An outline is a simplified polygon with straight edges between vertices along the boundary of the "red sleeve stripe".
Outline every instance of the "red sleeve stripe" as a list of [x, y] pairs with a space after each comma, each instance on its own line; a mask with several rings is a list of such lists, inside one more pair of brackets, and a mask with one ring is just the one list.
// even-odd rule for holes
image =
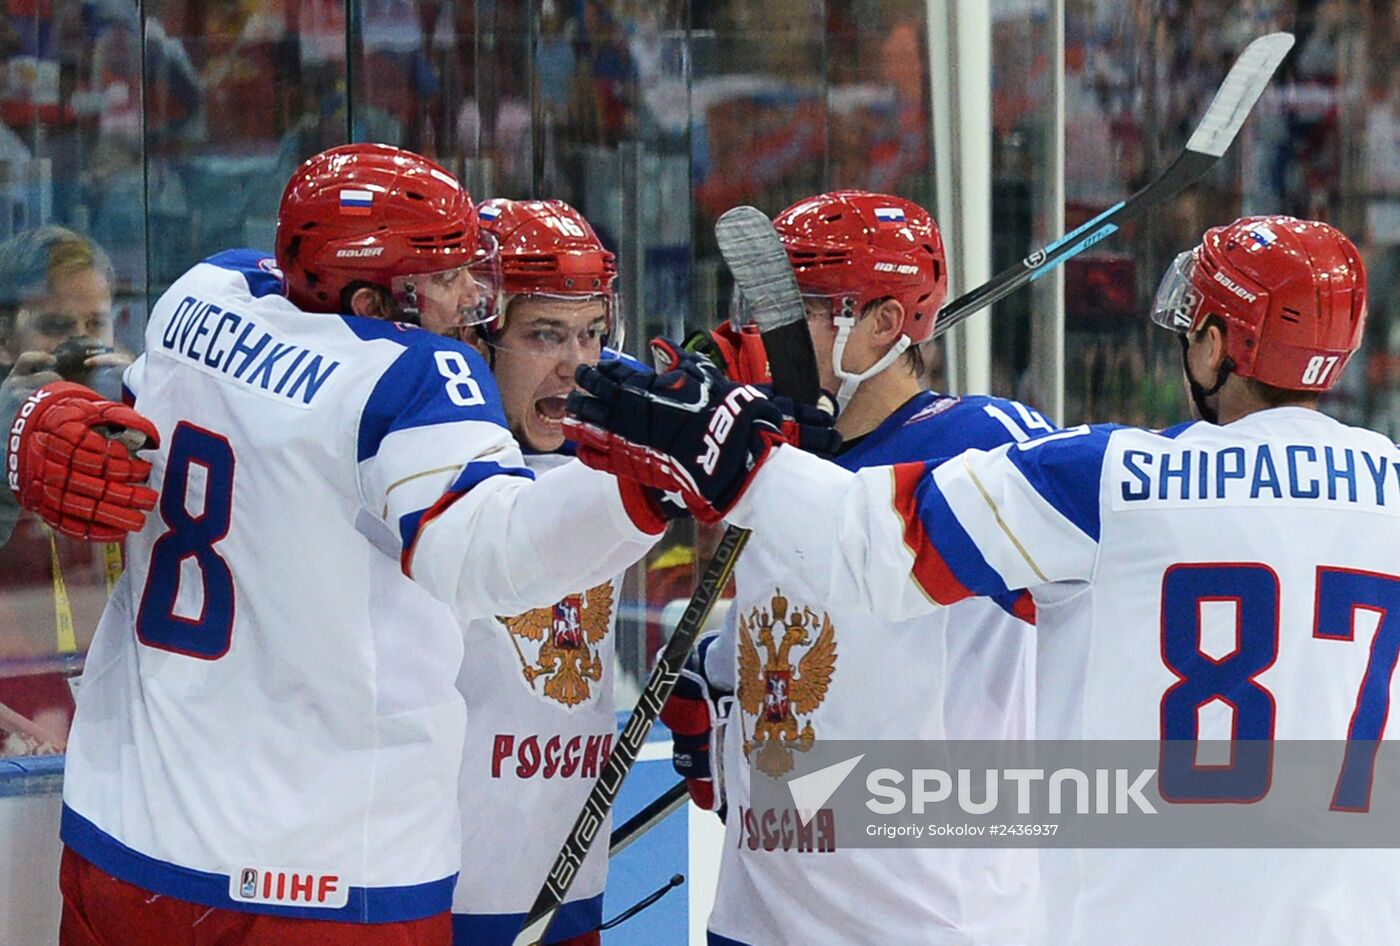
[[1013, 612], [1016, 617], [1030, 624], [1036, 624], [1036, 608], [1031, 594], [1027, 591], [1022, 591], [1017, 598], [1013, 606]]
[[930, 539], [918, 511], [919, 507], [917, 492], [928, 480], [933, 464], [914, 462], [894, 465], [893, 469], [894, 487], [894, 509], [904, 522], [904, 542], [915, 557], [911, 575], [929, 597], [939, 604], [948, 605], [972, 596], [972, 592], [958, 580]]
[[528, 468], [503, 466], [493, 461], [478, 461], [467, 463], [457, 478], [431, 506], [419, 513], [411, 513], [400, 518], [400, 535], [402, 544], [401, 569], [407, 577], [412, 578], [411, 566], [418, 539], [429, 524], [444, 513], [459, 499], [484, 480], [497, 475], [508, 475], [533, 480], [535, 475]]
[[404, 545], [401, 555], [401, 568], [405, 576], [412, 578], [411, 565], [418, 538], [428, 524], [441, 515], [455, 502], [469, 490], [460, 490], [447, 492], [440, 496], [438, 500], [424, 512], [418, 521], [412, 535], [411, 541]]

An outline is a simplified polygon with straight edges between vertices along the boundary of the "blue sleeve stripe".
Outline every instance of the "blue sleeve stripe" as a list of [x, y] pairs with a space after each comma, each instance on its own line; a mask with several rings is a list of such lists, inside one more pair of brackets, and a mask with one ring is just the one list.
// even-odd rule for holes
[[635, 368], [651, 371], [651, 367], [638, 359], [624, 352], [610, 348], [604, 348], [601, 353], [600, 362], [618, 361]]
[[402, 547], [405, 551], [410, 550], [424, 522], [425, 517], [434, 518], [450, 505], [477, 485], [493, 476], [502, 475], [517, 476], [533, 480], [535, 474], [526, 467], [507, 467], [492, 461], [475, 461], [466, 465], [458, 476], [431, 507], [415, 511], [400, 517], [399, 526]]
[[929, 465], [916, 490], [918, 516], [931, 543], [956, 580], [975, 595], [995, 596], [1008, 594], [1010, 590], [1002, 578], [988, 562], [952, 510], [932, 474], [932, 465]]
[[[405, 349], [379, 379], [367, 400], [361, 419], [357, 442], [357, 462], [362, 462], [376, 454], [385, 437], [397, 430], [468, 420], [486, 421], [504, 428], [508, 426], [493, 377], [479, 354], [463, 345], [425, 335], [415, 339], [416, 343]], [[466, 377], [475, 382], [480, 401], [469, 406], [454, 404], [445, 392], [445, 380], [435, 363], [434, 351], [450, 349], [460, 356], [468, 369]]]
[[1158, 432], [1158, 435], [1170, 439], [1175, 439], [1191, 428], [1197, 425], [1201, 421], [1188, 421], [1164, 429]]
[[1095, 426], [1079, 436], [1064, 436], [1064, 432], [1048, 435], [1047, 439], [1011, 447], [1007, 457], [1029, 484], [1044, 500], [1096, 543], [1100, 534], [1100, 490], [1103, 465], [1110, 428]]
[[236, 249], [220, 252], [206, 259], [205, 263], [240, 273], [244, 278], [250, 294], [256, 298], [271, 295], [284, 295], [282, 274], [269, 254], [252, 249]]
[[1034, 602], [1028, 591], [1012, 591], [1008, 594], [994, 596], [990, 599], [1000, 608], [1008, 614], [1030, 624], [1036, 624], [1036, 611]]

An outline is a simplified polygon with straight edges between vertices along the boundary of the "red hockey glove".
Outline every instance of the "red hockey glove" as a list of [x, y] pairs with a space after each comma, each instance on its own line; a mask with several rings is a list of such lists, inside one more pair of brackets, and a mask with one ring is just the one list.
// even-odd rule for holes
[[67, 381], [48, 384], [27, 397], [10, 426], [6, 464], [9, 487], [21, 506], [32, 511], [58, 531], [76, 538], [93, 541], [117, 541], [144, 525], [146, 512], [154, 507], [158, 494], [144, 485], [151, 471], [150, 463], [135, 456], [136, 450], [159, 446], [159, 435], [150, 420], [128, 407], [105, 399], [84, 386]]
[[651, 344], [654, 363], [658, 372], [664, 373], [679, 367], [681, 351], [704, 355], [732, 380], [740, 384], [771, 385], [771, 380], [766, 350], [757, 327], [752, 325], [736, 330], [730, 322], [726, 321], [709, 332], [698, 330], [692, 333], [679, 348], [667, 339], [654, 339]]

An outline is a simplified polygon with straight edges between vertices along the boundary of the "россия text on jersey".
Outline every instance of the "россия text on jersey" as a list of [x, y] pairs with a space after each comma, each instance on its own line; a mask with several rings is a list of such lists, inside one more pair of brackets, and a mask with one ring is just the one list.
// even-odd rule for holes
[[281, 341], [251, 319], [212, 303], [188, 296], [181, 301], [165, 328], [161, 339], [164, 348], [257, 389], [308, 405], [340, 362], [301, 346]]
[[1390, 456], [1358, 449], [1306, 444], [1257, 444], [1250, 446], [1231, 446], [1214, 450], [1182, 449], [1165, 452], [1127, 450], [1122, 454], [1118, 497], [1124, 502], [1200, 500], [1316, 499], [1386, 506], [1388, 499], [1400, 507], [1400, 461]]

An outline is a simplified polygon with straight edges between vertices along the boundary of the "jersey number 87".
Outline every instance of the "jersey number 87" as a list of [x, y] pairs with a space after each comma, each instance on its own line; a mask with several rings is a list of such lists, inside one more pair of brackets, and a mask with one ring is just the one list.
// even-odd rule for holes
[[[1162, 659], [1178, 680], [1164, 692], [1160, 708], [1162, 749], [1160, 788], [1168, 801], [1246, 803], [1262, 799], [1269, 790], [1276, 711], [1275, 696], [1256, 679], [1274, 664], [1279, 649], [1279, 578], [1269, 566], [1259, 563], [1175, 564], [1164, 573], [1161, 617]], [[1355, 643], [1355, 612], [1363, 609], [1379, 616], [1347, 734], [1347, 747], [1329, 808], [1335, 811], [1369, 811], [1376, 751], [1382, 738], [1390, 705], [1391, 682], [1400, 652], [1400, 618], [1389, 620], [1389, 612], [1400, 616], [1400, 577], [1330, 566], [1317, 567], [1312, 637], [1317, 640]], [[1218, 699], [1233, 708], [1232, 758], [1228, 765], [1200, 766], [1194, 762], [1200, 710]], [[1209, 656], [1201, 647], [1201, 603], [1213, 601], [1234, 603], [1239, 645], [1225, 657]]]

